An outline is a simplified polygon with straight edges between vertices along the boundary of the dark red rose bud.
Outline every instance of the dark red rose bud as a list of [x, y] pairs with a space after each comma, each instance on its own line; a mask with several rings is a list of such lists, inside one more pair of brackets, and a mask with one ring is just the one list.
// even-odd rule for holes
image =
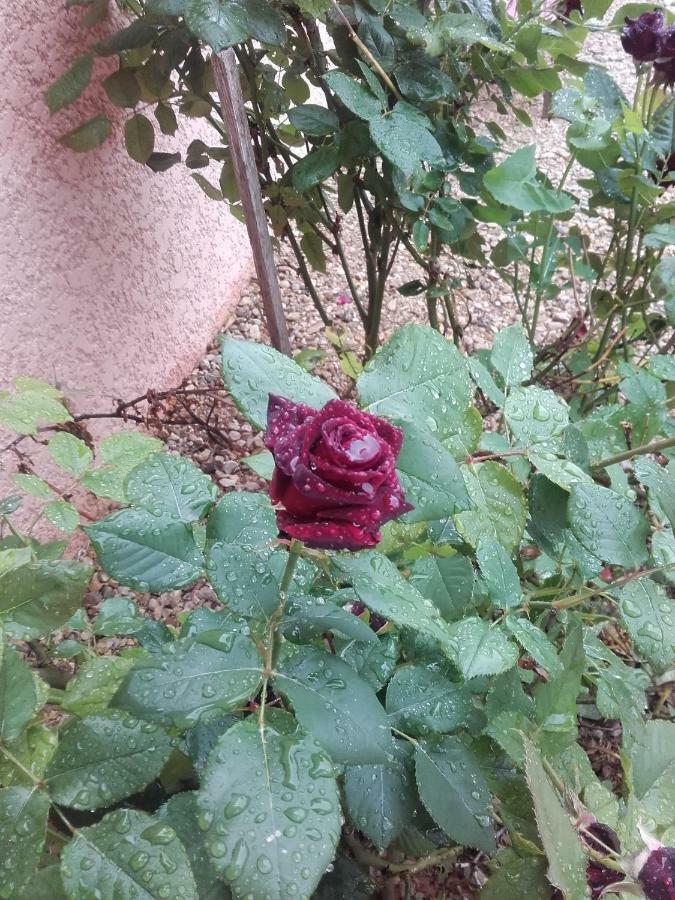
[[623, 880], [624, 878], [623, 874], [614, 870], [608, 868], [599, 862], [593, 861], [588, 863], [586, 871], [587, 884], [591, 889], [591, 896], [592, 900], [597, 900], [601, 897], [603, 892], [607, 887]]
[[357, 616], [361, 616], [366, 609], [365, 604], [360, 601], [355, 601], [350, 604], [349, 610], [353, 615]]
[[373, 613], [370, 616], [369, 625], [371, 629], [375, 632], [377, 632], [385, 625], [387, 620], [377, 614]]
[[663, 26], [663, 16], [660, 10], [656, 9], [654, 11], [641, 14], [637, 19], [625, 18], [625, 23], [621, 32], [621, 40], [624, 50], [632, 56], [636, 61], [645, 62], [653, 61], [658, 57], [660, 36]]
[[606, 854], [610, 851], [620, 852], [620, 845], [618, 837], [614, 831], [608, 825], [595, 821], [586, 826], [584, 831], [581, 835], [583, 841], [589, 848], [599, 853]]
[[273, 454], [275, 467], [269, 491], [271, 500], [277, 507], [277, 526], [282, 534], [298, 539], [315, 548], [358, 550], [375, 546], [380, 539], [379, 526], [413, 508], [405, 499], [394, 467], [403, 442], [403, 432], [385, 420], [359, 410], [340, 400], [331, 400], [319, 411], [270, 394], [265, 445]]
[[656, 849], [652, 850], [638, 875], [638, 879], [648, 900], [675, 900], [675, 848], [661, 846]]

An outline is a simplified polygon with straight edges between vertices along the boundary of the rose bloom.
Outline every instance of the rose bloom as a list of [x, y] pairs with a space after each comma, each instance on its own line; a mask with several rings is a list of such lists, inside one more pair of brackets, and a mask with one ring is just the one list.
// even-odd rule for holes
[[331, 400], [319, 411], [270, 394], [268, 406], [267, 429], [264, 438], [265, 445], [273, 454], [275, 467], [269, 492], [271, 500], [277, 507], [277, 524], [281, 534], [304, 541], [308, 547], [357, 550], [375, 546], [380, 538], [379, 528], [385, 522], [401, 515], [413, 507], [405, 501], [395, 470], [395, 463], [403, 441], [401, 430], [382, 419], [359, 410], [341, 400]]
[[636, 20], [625, 16], [625, 23], [621, 32], [621, 41], [624, 50], [632, 56], [636, 61], [645, 62], [653, 61], [657, 58], [659, 50], [659, 42], [663, 25], [663, 16], [660, 10], [656, 9], [652, 12], [642, 13]]

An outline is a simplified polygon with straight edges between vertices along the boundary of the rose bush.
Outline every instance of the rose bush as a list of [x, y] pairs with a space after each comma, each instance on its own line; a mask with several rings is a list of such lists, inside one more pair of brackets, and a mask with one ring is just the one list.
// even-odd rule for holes
[[362, 412], [339, 400], [331, 401], [320, 411], [270, 395], [265, 443], [274, 456], [275, 467], [270, 488], [270, 500], [283, 508], [276, 512], [277, 524], [282, 535], [302, 540], [309, 547], [357, 550], [375, 546], [380, 540], [379, 526], [413, 509], [405, 502], [395, 469], [396, 460], [403, 441], [403, 432], [381, 418]]
[[[157, 439], [126, 431], [107, 437], [92, 451], [83, 422], [73, 420], [58, 390], [33, 379], [18, 379], [14, 390], [0, 393], [0, 424], [15, 431], [22, 469], [13, 480], [63, 532], [79, 527], [78, 498], [85, 488], [117, 502], [119, 509], [82, 527], [113, 589], [97, 610], [86, 613], [80, 604], [93, 568], [85, 562], [63, 559], [64, 542], [39, 543], [16, 526], [17, 496], [2, 499], [0, 527], [0, 841], [4, 896], [108, 900], [359, 898], [404, 882], [412, 891], [421, 868], [449, 865], [465, 847], [492, 857], [483, 900], [550, 900], [555, 889], [573, 900], [616, 886], [671, 900], [675, 732], [668, 695], [675, 645], [673, 605], [675, 490], [672, 473], [675, 438], [666, 399], [675, 377], [668, 353], [624, 362], [613, 380], [612, 403], [584, 418], [562, 397], [539, 385], [531, 346], [519, 325], [497, 334], [492, 349], [467, 358], [432, 329], [409, 325], [395, 334], [358, 377], [354, 406], [291, 361], [268, 348], [226, 338], [222, 345], [224, 383], [244, 415], [266, 434], [269, 449], [246, 463], [273, 481], [268, 492], [224, 494], [192, 463], [164, 450]], [[596, 775], [578, 740], [580, 719], [596, 728], [608, 719], [620, 722], [621, 797]], [[194, 585], [200, 590], [169, 625], [148, 616], [148, 596]], [[30, 440], [43, 441], [62, 474], [45, 482], [30, 467]], [[377, 547], [352, 553], [341, 542], [374, 541], [393, 496], [402, 516], [383, 524]], [[485, 431], [479, 407], [499, 425]], [[644, 851], [645, 828], [657, 842]], [[297, 526], [309, 545], [291, 536]]]

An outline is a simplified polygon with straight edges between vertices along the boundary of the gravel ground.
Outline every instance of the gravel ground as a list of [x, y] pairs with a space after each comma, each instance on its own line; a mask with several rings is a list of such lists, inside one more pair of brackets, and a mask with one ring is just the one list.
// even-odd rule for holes
[[[204, 392], [164, 399], [154, 407], [155, 433], [166, 441], [168, 448], [190, 457], [226, 492], [234, 489], [251, 491], [264, 489], [264, 483], [239, 460], [262, 449], [262, 441], [249, 424], [245, 423], [222, 388], [217, 336], [182, 388]], [[469, 268], [460, 261], [446, 258], [445, 263], [462, 285], [456, 291], [456, 306], [465, 331], [462, 345], [467, 352], [489, 345], [496, 330], [517, 320], [517, 311], [509, 288], [488, 268]], [[310, 347], [324, 350], [326, 357], [313, 371], [346, 396], [351, 384], [339, 369], [339, 363], [324, 334], [324, 327], [286, 250], [278, 252], [278, 273], [293, 351]], [[556, 182], [569, 159], [564, 141], [565, 123], [543, 118], [541, 96], [529, 105], [535, 129], [529, 129], [495, 113], [487, 102], [477, 110], [477, 121], [493, 118], [509, 133], [509, 150], [536, 142], [539, 166]], [[102, 598], [122, 594], [135, 597], [143, 611], [149, 616], [175, 626], [180, 612], [202, 605], [218, 606], [211, 588], [203, 583], [156, 597], [141, 595], [120, 587], [98, 571], [85, 598], [85, 607], [93, 615]], [[453, 866], [420, 876], [413, 897], [474, 898], [486, 876], [480, 857], [468, 854]], [[396, 286], [420, 276], [417, 265], [402, 253], [393, 268], [384, 303], [382, 336], [384, 340], [406, 321], [426, 322], [426, 307], [421, 297], [406, 298], [397, 293]], [[328, 313], [343, 331], [346, 345], [360, 353], [363, 337], [354, 304], [339, 304], [338, 297], [349, 292], [340, 267], [329, 259], [327, 273], [316, 277], [317, 288]], [[268, 341], [257, 284], [253, 279], [242, 295], [237, 308], [219, 333], [255, 341]], [[623, 54], [617, 35], [590, 35], [584, 55], [587, 60], [602, 62], [630, 97], [634, 83], [633, 63]], [[543, 311], [539, 337], [550, 340], [568, 325], [575, 311], [575, 300], [569, 291]], [[343, 237], [359, 289], [365, 287], [366, 277], [353, 249], [359, 246], [354, 222], [346, 218]], [[600, 220], [590, 221], [577, 214], [578, 224], [592, 232], [594, 248], [600, 248], [608, 242], [608, 229]], [[163, 418], [171, 418], [177, 407], [189, 411], [190, 424], [182, 427], [162, 425]], [[100, 653], [114, 653], [123, 642], [107, 638], [96, 645]], [[574, 166], [567, 186], [575, 193], [581, 170]], [[488, 246], [500, 238], [487, 228], [483, 232]]]

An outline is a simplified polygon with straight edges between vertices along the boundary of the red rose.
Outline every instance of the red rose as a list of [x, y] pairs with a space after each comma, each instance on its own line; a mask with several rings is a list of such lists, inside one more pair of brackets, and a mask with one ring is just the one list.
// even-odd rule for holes
[[660, 36], [659, 40], [657, 56], [654, 66], [655, 74], [655, 81], [660, 84], [671, 85], [675, 84], [675, 25], [664, 29]]
[[270, 394], [265, 445], [274, 455], [275, 467], [270, 489], [271, 501], [277, 505], [277, 522], [280, 532], [316, 548], [357, 550], [375, 546], [380, 539], [379, 528], [385, 522], [401, 515], [413, 507], [405, 501], [395, 470], [395, 463], [404, 438], [400, 430], [384, 420], [356, 409], [343, 401], [332, 400], [319, 411]]
[[675, 848], [660, 846], [651, 851], [646, 861], [639, 872], [638, 879], [648, 900], [675, 900]]

